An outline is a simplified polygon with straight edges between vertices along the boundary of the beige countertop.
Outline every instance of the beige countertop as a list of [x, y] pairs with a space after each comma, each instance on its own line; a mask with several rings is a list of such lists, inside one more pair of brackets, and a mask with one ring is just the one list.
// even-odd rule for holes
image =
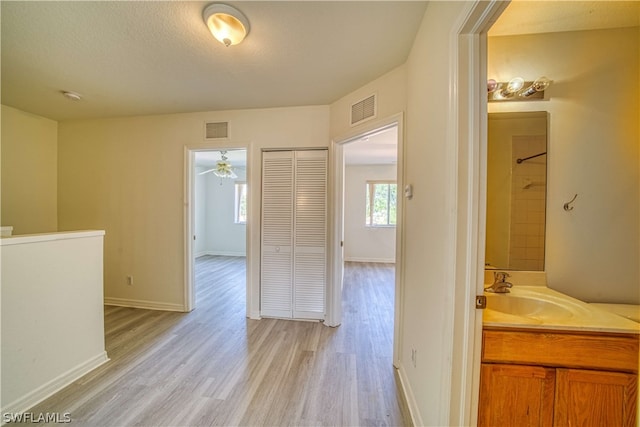
[[593, 303], [589, 305], [591, 305], [604, 310], [624, 317], [634, 321], [640, 323], [640, 305], [624, 304]]
[[544, 286], [530, 286], [514, 285], [508, 294], [484, 293], [487, 298], [487, 307], [483, 314], [483, 325], [487, 326], [538, 329], [565, 330], [571, 331], [621, 333], [640, 334], [640, 324], [601, 308], [594, 304], [588, 304]]

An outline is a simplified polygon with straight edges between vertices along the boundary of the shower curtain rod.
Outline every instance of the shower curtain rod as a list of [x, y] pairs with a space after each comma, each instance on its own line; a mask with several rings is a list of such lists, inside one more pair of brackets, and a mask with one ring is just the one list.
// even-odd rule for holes
[[519, 164], [527, 160], [535, 158], [540, 156], [548, 154], [545, 152], [543, 152], [529, 157], [523, 158], [519, 158], [517, 159], [517, 163]]

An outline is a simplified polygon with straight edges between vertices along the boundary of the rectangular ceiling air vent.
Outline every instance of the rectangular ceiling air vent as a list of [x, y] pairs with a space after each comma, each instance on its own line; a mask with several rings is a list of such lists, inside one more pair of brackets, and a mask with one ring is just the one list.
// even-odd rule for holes
[[208, 140], [229, 138], [228, 129], [228, 122], [205, 122], [205, 139]]
[[376, 117], [376, 98], [375, 94], [351, 105], [351, 125], [354, 125], [364, 121]]

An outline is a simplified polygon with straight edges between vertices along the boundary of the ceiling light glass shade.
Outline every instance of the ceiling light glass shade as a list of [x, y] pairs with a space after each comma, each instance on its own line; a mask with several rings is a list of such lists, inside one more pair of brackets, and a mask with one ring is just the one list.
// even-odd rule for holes
[[551, 84], [551, 80], [543, 76], [534, 81], [520, 96], [524, 97], [528, 97], [538, 92], [544, 91]]
[[250, 28], [247, 18], [238, 10], [226, 4], [213, 3], [206, 7], [203, 13], [203, 17], [206, 24], [213, 36], [227, 47], [240, 43], [246, 36], [249, 32]]

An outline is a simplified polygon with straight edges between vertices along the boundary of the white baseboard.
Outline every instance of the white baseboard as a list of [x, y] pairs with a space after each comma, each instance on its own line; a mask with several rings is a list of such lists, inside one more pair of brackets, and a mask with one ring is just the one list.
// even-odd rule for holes
[[344, 260], [348, 262], [357, 262], [378, 263], [395, 263], [395, 258], [371, 258], [351, 257], [345, 257]]
[[424, 425], [413, 393], [403, 365], [401, 363], [397, 368], [398, 375], [399, 377], [402, 390], [405, 400], [407, 403], [412, 422], [414, 426], [420, 426]]
[[213, 256], [223, 256], [242, 257], [246, 257], [246, 252], [223, 251], [222, 251], [203, 251], [196, 254], [196, 258], [199, 257], [208, 255]]
[[54, 394], [96, 368], [109, 361], [109, 359], [106, 352], [102, 352], [71, 369], [23, 396], [17, 399], [1, 409], [2, 414], [11, 413], [23, 413]]
[[104, 303], [105, 305], [147, 309], [154, 310], [169, 311], [186, 312], [185, 307], [181, 304], [168, 303], [152, 301], [128, 299], [111, 297], [104, 297]]

